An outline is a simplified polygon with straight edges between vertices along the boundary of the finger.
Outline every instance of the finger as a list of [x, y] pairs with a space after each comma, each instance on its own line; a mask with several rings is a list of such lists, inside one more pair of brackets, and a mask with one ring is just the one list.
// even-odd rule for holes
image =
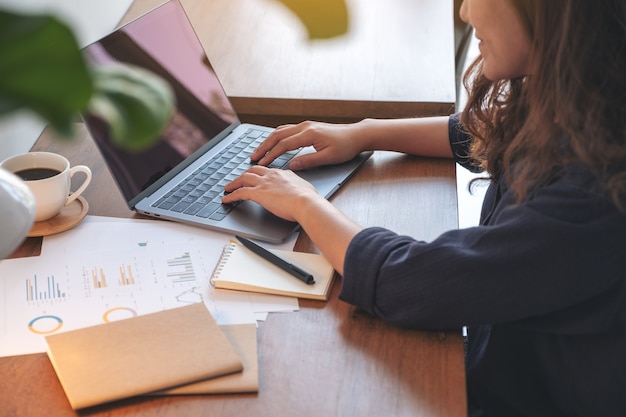
[[244, 191], [250, 189], [251, 185], [248, 177], [253, 174], [241, 174], [243, 175], [229, 183], [224, 186], [224, 194], [221, 200], [224, 204], [232, 203], [246, 199]]
[[233, 192], [242, 187], [246, 186], [246, 182], [247, 183], [249, 184], [250, 180], [248, 178], [248, 172], [246, 172], [239, 176], [229, 183], [225, 184], [224, 187], [224, 194], [228, 194]]
[[311, 145], [311, 140], [305, 132], [301, 132], [283, 139], [279, 142], [262, 157], [258, 162], [259, 165], [266, 166], [272, 163], [274, 160], [287, 152], [297, 150]]
[[271, 170], [270, 168], [264, 166], [258, 165], [254, 165], [247, 170], [246, 173], [250, 173], [255, 174], [259, 176], [267, 174], [267, 172]]
[[229, 194], [230, 194], [243, 186], [243, 182], [242, 181], [241, 176], [226, 184], [224, 186], [224, 194], [225, 196]]
[[241, 187], [250, 186], [256, 184], [258, 177], [264, 174], [269, 168], [261, 166], [255, 165], [250, 168], [238, 177], [229, 183], [224, 185], [224, 190], [226, 193], [230, 193]]
[[244, 200], [244, 199], [239, 191], [239, 190], [243, 190], [240, 188], [228, 194], [224, 194], [224, 196], [222, 196], [221, 202], [224, 204], [234, 203], [240, 201]]
[[330, 163], [325, 157], [323, 152], [315, 152], [307, 154], [294, 158], [289, 164], [289, 168], [294, 171], [302, 170], [310, 168], [317, 167], [323, 165], [327, 165]]
[[249, 199], [248, 195], [250, 190], [254, 189], [259, 183], [263, 174], [270, 170], [269, 168], [258, 166], [253, 166], [241, 175], [229, 183], [225, 184], [224, 189], [224, 195], [222, 198], [222, 203], [226, 204]]
[[266, 166], [273, 162], [276, 158], [289, 151], [295, 150], [312, 145], [315, 137], [314, 132], [310, 128], [312, 122], [303, 122], [297, 125], [287, 125], [283, 126], [272, 136], [268, 137], [268, 145], [274, 145], [269, 148], [263, 147], [259, 152], [260, 155], [254, 155], [254, 157], [259, 157], [258, 164]]
[[268, 152], [279, 142], [286, 137], [290, 135], [291, 128], [292, 128], [296, 125], [283, 125], [276, 128], [253, 152], [250, 157], [252, 161], [259, 161]]

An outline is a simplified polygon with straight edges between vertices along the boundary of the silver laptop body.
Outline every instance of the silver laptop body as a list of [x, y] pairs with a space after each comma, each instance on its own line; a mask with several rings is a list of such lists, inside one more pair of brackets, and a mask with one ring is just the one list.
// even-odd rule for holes
[[[233, 206], [222, 206], [210, 214], [209, 201], [219, 201], [219, 196], [214, 198], [216, 186], [223, 194], [223, 184], [231, 180], [250, 166], [250, 161], [244, 157], [274, 129], [267, 127], [241, 123], [210, 63], [179, 1], [170, 0], [85, 48], [84, 53], [88, 61], [98, 64], [121, 62], [144, 67], [156, 73], [169, 82], [175, 93], [177, 102], [175, 114], [170, 124], [155, 145], [139, 152], [124, 151], [111, 142], [107, 125], [92, 115], [83, 113], [83, 118], [130, 208], [141, 214], [190, 224], [270, 242], [281, 242], [297, 229], [298, 225], [278, 218], [254, 202], [245, 201]], [[369, 151], [346, 163], [303, 171], [297, 173], [312, 183], [320, 194], [328, 198], [370, 157]], [[202, 173], [217, 163], [222, 163], [221, 171], [233, 170], [209, 191], [210, 174]], [[239, 156], [235, 162], [228, 158], [236, 153], [233, 149], [243, 150], [244, 156]], [[193, 186], [199, 186], [190, 198], [181, 196]], [[286, 166], [295, 152], [276, 161]], [[243, 146], [242, 140], [255, 141]], [[313, 152], [309, 147], [298, 152]], [[184, 202], [177, 202], [174, 198], [182, 198]]]

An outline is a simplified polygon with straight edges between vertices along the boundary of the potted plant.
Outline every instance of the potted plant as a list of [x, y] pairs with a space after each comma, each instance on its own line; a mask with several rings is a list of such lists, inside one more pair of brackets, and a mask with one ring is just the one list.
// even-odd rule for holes
[[[78, 114], [86, 109], [104, 119], [110, 124], [113, 137], [118, 146], [133, 150], [157, 139], [172, 114], [174, 103], [174, 96], [168, 84], [157, 76], [145, 70], [125, 65], [91, 68], [84, 60], [75, 37], [67, 25], [51, 15], [27, 15], [0, 10], [0, 117], [21, 109], [28, 109], [36, 113], [52, 126], [63, 137], [71, 137], [74, 123]], [[32, 225], [34, 201], [27, 188], [16, 176], [6, 172], [0, 172], [0, 260], [8, 255], [24, 238]]]

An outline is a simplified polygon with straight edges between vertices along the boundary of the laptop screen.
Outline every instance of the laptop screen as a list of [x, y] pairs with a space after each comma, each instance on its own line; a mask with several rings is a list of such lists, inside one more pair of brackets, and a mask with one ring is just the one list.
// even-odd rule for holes
[[122, 150], [111, 141], [107, 125], [93, 115], [83, 114], [87, 127], [102, 153], [126, 200], [130, 201], [148, 187], [231, 125], [238, 122], [236, 114], [225, 93], [184, 11], [178, 1], [169, 1], [84, 49], [86, 60], [97, 65], [118, 62], [131, 64], [148, 69], [165, 79], [173, 88], [176, 99], [175, 113], [169, 125], [156, 143], [149, 148], [136, 152]]

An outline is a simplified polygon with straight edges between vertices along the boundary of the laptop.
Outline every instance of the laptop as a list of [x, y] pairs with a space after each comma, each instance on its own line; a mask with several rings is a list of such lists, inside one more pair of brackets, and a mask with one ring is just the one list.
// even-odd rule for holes
[[[158, 141], [153, 145], [138, 152], [124, 151], [112, 142], [106, 125], [95, 116], [85, 113], [83, 119], [130, 208], [143, 215], [176, 221], [274, 243], [281, 242], [298, 228], [297, 224], [278, 218], [254, 202], [245, 201], [232, 205], [220, 204], [224, 185], [238, 176], [251, 166], [249, 155], [274, 129], [268, 127], [241, 123], [209, 61], [179, 0], [170, 0], [83, 49], [87, 61], [96, 64], [119, 62], [131, 64], [151, 70], [169, 82], [175, 93], [177, 103], [173, 117]], [[300, 171], [296, 173], [312, 183], [320, 194], [327, 198], [337, 191], [370, 156], [372, 152], [367, 152], [346, 163]], [[285, 154], [270, 166], [278, 168], [286, 168], [290, 160], [298, 154], [315, 151], [309, 147]]]

